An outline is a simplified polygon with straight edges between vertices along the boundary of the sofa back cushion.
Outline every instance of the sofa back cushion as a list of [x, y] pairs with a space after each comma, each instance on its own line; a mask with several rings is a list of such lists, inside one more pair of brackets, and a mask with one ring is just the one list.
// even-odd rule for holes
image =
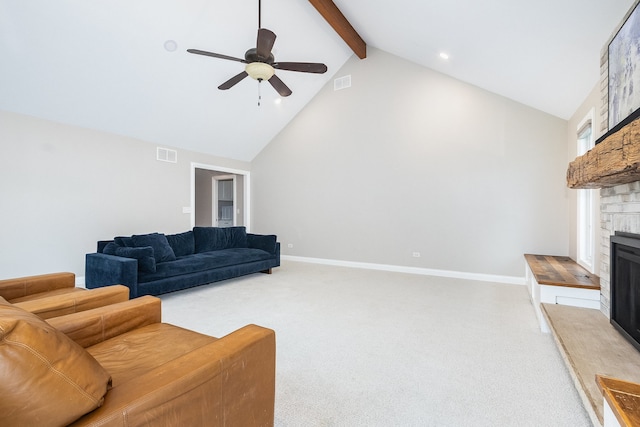
[[173, 250], [176, 257], [180, 257], [190, 255], [195, 253], [195, 244], [194, 235], [193, 231], [189, 231], [185, 232], [171, 235], [166, 235], [169, 244]]
[[3, 425], [28, 426], [52, 426], [67, 425], [100, 406], [110, 385], [110, 376], [100, 364], [85, 350], [65, 335], [35, 315], [19, 308], [0, 298], [0, 396], [0, 412]]
[[236, 227], [226, 227], [222, 228], [216, 227], [194, 227], [193, 229], [195, 244], [195, 253], [199, 253], [232, 248], [247, 248], [247, 235], [245, 226], [238, 226]]

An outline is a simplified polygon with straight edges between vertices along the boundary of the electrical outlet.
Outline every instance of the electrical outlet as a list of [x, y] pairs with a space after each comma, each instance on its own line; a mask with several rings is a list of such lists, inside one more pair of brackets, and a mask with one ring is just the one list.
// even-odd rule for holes
[[413, 252], [412, 255], [413, 257], [418, 258], [421, 256], [420, 252]]
[[293, 248], [294, 245], [291, 243], [290, 243], [286, 246], [289, 248]]

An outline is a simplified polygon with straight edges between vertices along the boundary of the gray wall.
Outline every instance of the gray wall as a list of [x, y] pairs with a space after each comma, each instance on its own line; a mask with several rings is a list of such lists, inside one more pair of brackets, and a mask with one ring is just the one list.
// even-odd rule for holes
[[[523, 277], [523, 253], [566, 254], [568, 250], [568, 202], [565, 187], [567, 122], [372, 48], [366, 60], [351, 59], [335, 76], [352, 75], [352, 88], [335, 92], [331, 83], [252, 161], [253, 231], [277, 233], [285, 255]], [[421, 258], [413, 258], [412, 252], [421, 252]]]
[[244, 170], [250, 170], [250, 164], [178, 149], [178, 164], [156, 161], [156, 145], [111, 134], [63, 125], [18, 114], [0, 111], [0, 192], [2, 207], [0, 211], [0, 278], [4, 278], [58, 271], [70, 271], [84, 277], [84, 253], [95, 251], [96, 241], [122, 235], [138, 234], [156, 231], [170, 234], [190, 229], [190, 215], [183, 213], [182, 208], [190, 206], [191, 182], [191, 162]]

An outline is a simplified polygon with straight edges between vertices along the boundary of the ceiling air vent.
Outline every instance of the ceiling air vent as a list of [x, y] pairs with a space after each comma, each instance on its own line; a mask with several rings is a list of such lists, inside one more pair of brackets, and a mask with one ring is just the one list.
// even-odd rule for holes
[[347, 75], [342, 77], [334, 79], [334, 91], [336, 91], [351, 87], [351, 75]]
[[157, 147], [157, 160], [167, 162], [173, 163], [177, 163], [177, 152], [176, 150], [166, 149], [168, 148]]

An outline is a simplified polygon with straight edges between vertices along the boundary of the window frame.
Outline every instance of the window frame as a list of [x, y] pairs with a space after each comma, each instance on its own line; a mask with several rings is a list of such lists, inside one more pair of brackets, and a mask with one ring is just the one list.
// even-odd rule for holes
[[[579, 189], [577, 193], [576, 218], [577, 233], [576, 234], [576, 262], [594, 274], [598, 259], [597, 236], [599, 235], [597, 227], [599, 220], [599, 193], [593, 189]], [[582, 155], [595, 146], [595, 110], [593, 108], [578, 125], [576, 129], [576, 147], [578, 156]], [[588, 129], [589, 131], [588, 135], [584, 135]]]

